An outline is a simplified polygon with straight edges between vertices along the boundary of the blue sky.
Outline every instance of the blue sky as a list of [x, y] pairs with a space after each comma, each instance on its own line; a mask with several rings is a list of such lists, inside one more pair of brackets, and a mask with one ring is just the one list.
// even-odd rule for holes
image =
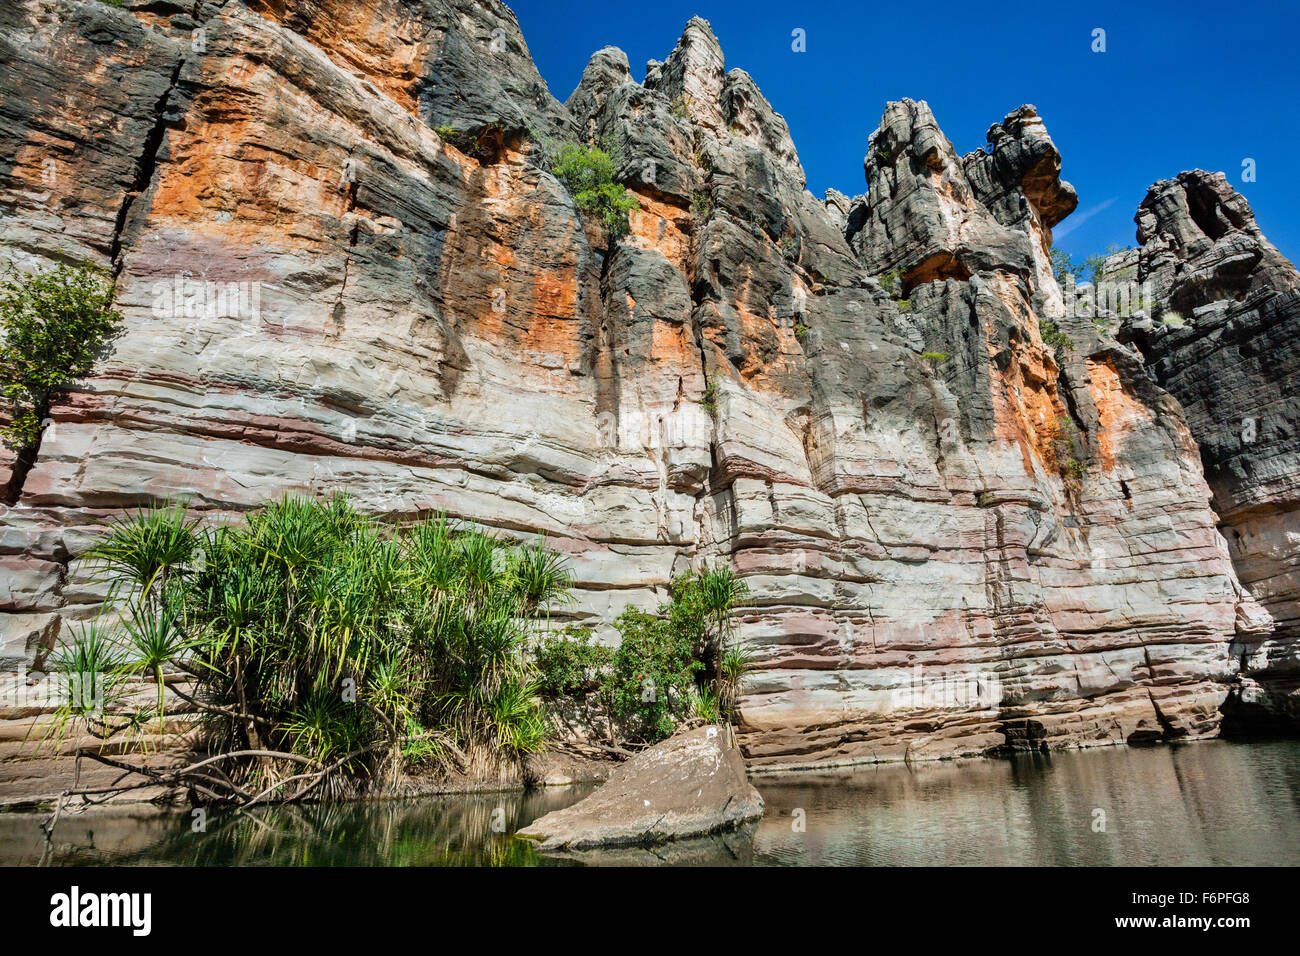
[[[788, 123], [815, 195], [832, 186], [852, 196], [864, 191], [862, 164], [867, 135], [878, 123], [886, 100], [907, 96], [927, 101], [960, 154], [983, 145], [987, 128], [1021, 103], [1035, 103], [1064, 158], [1063, 175], [1079, 190], [1080, 208], [1056, 230], [1056, 244], [1078, 258], [1111, 244], [1135, 244], [1132, 216], [1151, 182], [1197, 167], [1224, 172], [1251, 203], [1264, 234], [1292, 260], [1300, 257], [1300, 52], [1296, 48], [1300, 4], [1293, 2], [1158, 2], [848, 4], [756, 0], [665, 0], [632, 5], [592, 0], [511, 0], [534, 59], [553, 94], [564, 101], [575, 87], [591, 52], [609, 44], [627, 51], [635, 79], [643, 80], [645, 60], [666, 58], [692, 14], [709, 19], [731, 67], [745, 68]], [[1095, 28], [1106, 30], [1106, 52], [1091, 52]], [[792, 30], [805, 30], [807, 52], [792, 51]], [[1255, 160], [1256, 181], [1242, 181], [1242, 162]]]

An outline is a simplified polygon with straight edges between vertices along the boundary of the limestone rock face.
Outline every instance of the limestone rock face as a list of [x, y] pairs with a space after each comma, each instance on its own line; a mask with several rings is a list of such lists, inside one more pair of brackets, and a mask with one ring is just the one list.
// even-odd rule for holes
[[[31, 470], [20, 467], [0, 523], [0, 665], [38, 667], [72, 623], [94, 614], [104, 593], [77, 558], [108, 518], [143, 502], [181, 496], [208, 521], [227, 520], [283, 492], [349, 492], [363, 507], [402, 519], [437, 510], [522, 539], [541, 535], [569, 557], [579, 591], [568, 617], [616, 640], [611, 621], [625, 606], [656, 607], [673, 575], [704, 562], [730, 561], [752, 589], [736, 623], [756, 662], [741, 702], [740, 746], [753, 767], [814, 764], [1212, 735], [1239, 668], [1232, 642], [1255, 647], [1272, 620], [1238, 583], [1182, 409], [1123, 342], [1067, 312], [1049, 264], [1050, 230], [1077, 202], [1037, 111], [1023, 106], [991, 128], [989, 149], [959, 158], [924, 102], [891, 102], [868, 146], [866, 196], [811, 195], [786, 123], [742, 70], [730, 69], [707, 22], [692, 19], [676, 49], [636, 84], [620, 50], [599, 50], [565, 105], [545, 90], [509, 9], [491, 0], [253, 0], [195, 4], [129, 0], [126, 9], [72, 0], [20, 0], [0, 10], [5, 165], [0, 167], [0, 255], [26, 269], [60, 259], [89, 259], [115, 269], [126, 330], [96, 374], [55, 407]], [[639, 198], [627, 236], [614, 240], [547, 169], [547, 149], [570, 138], [610, 143], [621, 180]], [[1240, 490], [1243, 514], [1290, 481], [1280, 462]], [[1260, 382], [1284, 352], [1258, 352]], [[1281, 545], [1277, 537], [1242, 552], [1266, 557]], [[1261, 316], [1289, 301], [1280, 291], [1260, 303]]]
[[732, 829], [763, 816], [763, 799], [747, 779], [745, 763], [736, 747], [728, 742], [725, 729], [710, 726], [684, 731], [640, 753], [619, 766], [599, 789], [587, 798], [567, 808], [548, 813], [518, 832], [519, 837], [539, 840], [543, 852], [650, 844], [701, 836]]
[[1140, 248], [1115, 255], [1107, 261], [1106, 280], [1134, 279], [1150, 292], [1151, 305], [1126, 317], [1121, 335], [1139, 348], [1156, 380], [1180, 400], [1199, 448], [1213, 502], [1240, 580], [1272, 617], [1256, 621], [1233, 651], [1257, 686], [1242, 696], [1246, 716], [1257, 707], [1294, 721], [1300, 714], [1300, 350], [1300, 273], [1261, 234], [1249, 205], [1220, 174], [1194, 170], [1151, 186], [1135, 217]]

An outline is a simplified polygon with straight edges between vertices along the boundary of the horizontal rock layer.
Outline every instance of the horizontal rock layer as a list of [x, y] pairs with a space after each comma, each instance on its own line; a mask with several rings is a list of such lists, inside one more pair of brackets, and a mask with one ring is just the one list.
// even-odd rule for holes
[[[284, 491], [351, 493], [364, 508], [402, 518], [439, 510], [516, 537], [544, 536], [571, 559], [580, 599], [569, 615], [614, 639], [609, 622], [626, 605], [657, 606], [672, 575], [707, 561], [731, 561], [752, 589], [737, 624], [757, 663], [741, 703], [740, 745], [755, 768], [1212, 735], [1239, 668], [1233, 642], [1256, 641], [1270, 619], [1241, 587], [1210, 507], [1200, 456], [1179, 403], [1152, 380], [1136, 351], [1067, 312], [1049, 264], [1050, 231], [1077, 203], [1037, 111], [1025, 105], [989, 129], [989, 148], [959, 158], [923, 102], [890, 103], [868, 146], [866, 196], [811, 195], [787, 126], [743, 70], [729, 70], [707, 22], [691, 20], [675, 50], [636, 84], [620, 50], [599, 50], [565, 105], [550, 96], [506, 7], [451, 0], [105, 4], [27, 0], [0, 10], [0, 58], [5, 62], [0, 246], [21, 268], [84, 258], [115, 269], [126, 330], [97, 374], [55, 408], [36, 459], [0, 524], [2, 667], [39, 667], [71, 623], [94, 614], [104, 593], [77, 558], [106, 520], [141, 502], [182, 496], [208, 520], [225, 521]], [[579, 210], [544, 158], [560, 141], [591, 138], [611, 144], [622, 180], [640, 200], [622, 239]], [[1072, 349], [1043, 344], [1047, 321], [1070, 334]]]

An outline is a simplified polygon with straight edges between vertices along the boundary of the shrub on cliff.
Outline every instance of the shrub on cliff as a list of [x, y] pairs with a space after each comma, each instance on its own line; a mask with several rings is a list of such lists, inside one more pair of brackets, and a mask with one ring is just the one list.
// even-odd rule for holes
[[[540, 748], [548, 731], [528, 647], [549, 607], [568, 598], [570, 579], [555, 555], [541, 546], [520, 548], [436, 516], [401, 530], [360, 514], [343, 497], [324, 502], [289, 497], [273, 502], [238, 525], [199, 530], [178, 507], [148, 509], [118, 524], [88, 555], [112, 582], [122, 610], [127, 649], [123, 670], [141, 672], [158, 686], [156, 707], [123, 715], [118, 724], [141, 726], [162, 715], [164, 670], [180, 669], [193, 679], [192, 690], [167, 685], [204, 715], [205, 745], [222, 759], [222, 782], [204, 785], [220, 795], [257, 787], [285, 796], [338, 781], [335, 770], [358, 777], [396, 775], [404, 763], [429, 759], [457, 769], [490, 768]], [[91, 729], [107, 734], [117, 729], [101, 718]]]
[[114, 289], [110, 274], [96, 267], [60, 265], [50, 270], [25, 275], [10, 269], [0, 284], [0, 392], [10, 403], [10, 423], [0, 429], [0, 436], [9, 447], [21, 450], [33, 448], [39, 441], [41, 425], [59, 391], [88, 374], [122, 319], [112, 308]]
[[747, 589], [730, 568], [724, 565], [677, 577], [670, 586], [671, 600], [654, 614], [628, 607], [614, 622], [622, 641], [612, 650], [590, 644], [590, 634], [570, 634], [545, 642], [535, 651], [546, 695], [557, 703], [583, 709], [593, 727], [603, 719], [619, 738], [628, 743], [652, 743], [670, 736], [685, 718], [730, 719], [750, 659], [732, 640], [731, 614]]
[[625, 187], [614, 180], [615, 162], [608, 152], [596, 146], [586, 146], [570, 143], [562, 146], [551, 166], [552, 173], [565, 184], [579, 209], [596, 214], [615, 240], [628, 232], [628, 212], [639, 207], [637, 199]]
[[695, 674], [704, 666], [693, 654], [693, 636], [675, 625], [671, 618], [658, 617], [629, 607], [615, 622], [621, 638], [605, 682], [605, 693], [613, 720], [621, 736], [630, 741], [652, 743], [670, 736], [678, 725], [689, 713], [689, 694], [696, 689]]

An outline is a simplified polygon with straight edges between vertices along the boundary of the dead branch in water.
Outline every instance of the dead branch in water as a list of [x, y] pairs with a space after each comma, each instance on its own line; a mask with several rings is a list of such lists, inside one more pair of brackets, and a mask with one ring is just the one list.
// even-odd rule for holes
[[[90, 749], [77, 749], [73, 786], [60, 794], [52, 812], [41, 825], [46, 843], [41, 863], [49, 856], [56, 826], [73, 801], [79, 800], [78, 812], [129, 792], [147, 788], [159, 788], [168, 793], [186, 792], [201, 805], [232, 807], [240, 812], [259, 804], [285, 804], [305, 801], [335, 774], [350, 764], [386, 747], [396, 747], [420, 740], [435, 740], [463, 764], [464, 754], [444, 734], [431, 733], [394, 737], [374, 743], [328, 762], [289, 752], [263, 749], [247, 749], [207, 756], [180, 767], [153, 767], [131, 763]], [[274, 766], [277, 761], [285, 761], [307, 769], [275, 781], [257, 793], [251, 793], [233, 781], [220, 764], [228, 762], [258, 760], [266, 766]], [[111, 784], [83, 788], [80, 784], [83, 757], [123, 772]]]

